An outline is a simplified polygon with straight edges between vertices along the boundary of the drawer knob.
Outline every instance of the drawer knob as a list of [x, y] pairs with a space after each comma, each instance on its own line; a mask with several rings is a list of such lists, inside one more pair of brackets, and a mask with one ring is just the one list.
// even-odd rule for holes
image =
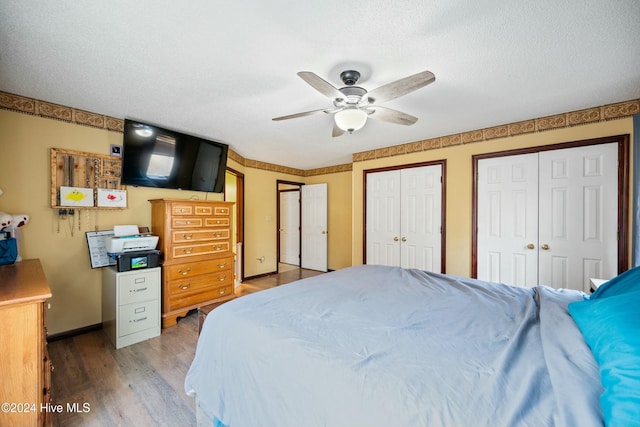
[[226, 274], [223, 276], [219, 276], [218, 275], [217, 280], [221, 282], [221, 281], [225, 281], [226, 279]]
[[224, 295], [226, 293], [226, 289], [228, 288], [224, 288], [219, 290], [218, 291], [219, 295]]
[[134, 319], [129, 322], [131, 323], [135, 323], [143, 321], [147, 319], [146, 315], [145, 317], [137, 319]]
[[226, 268], [227, 264], [226, 260], [224, 263], [220, 264], [217, 265], [218, 268], [222, 269]]
[[218, 238], [221, 237], [222, 237], [222, 233], [220, 232], [215, 232], [213, 233], [214, 237]]
[[179, 284], [178, 286], [181, 290], [185, 290], [189, 288], [190, 286], [190, 282], [186, 284]]
[[187, 271], [183, 271], [182, 269], [180, 269], [178, 271], [179, 274], [184, 276], [189, 274], [191, 270], [191, 268], [189, 267], [185, 270]]
[[193, 250], [193, 248], [188, 248], [190, 249], [183, 249], [183, 252], [186, 254], [191, 254]]
[[185, 234], [187, 233], [183, 234], [183, 238], [186, 240], [188, 240], [192, 239], [193, 235], [192, 233], [190, 234]]
[[132, 289], [130, 291], [131, 293], [135, 293], [145, 291], [147, 290], [147, 287], [142, 288]]
[[223, 248], [222, 247], [218, 245], [214, 245], [213, 248], [215, 251], [219, 251]]

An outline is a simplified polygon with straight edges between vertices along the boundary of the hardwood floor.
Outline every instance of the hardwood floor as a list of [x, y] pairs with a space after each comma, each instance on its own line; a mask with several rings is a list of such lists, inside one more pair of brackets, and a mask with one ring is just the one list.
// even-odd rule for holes
[[317, 275], [323, 273], [316, 271], [303, 269], [285, 264], [280, 264], [278, 274], [274, 274], [243, 282], [237, 291], [238, 295], [243, 295], [265, 289], [292, 282], [300, 279]]
[[[197, 341], [198, 315], [195, 311], [178, 321], [178, 325], [163, 330], [161, 336], [117, 350], [112, 345], [102, 330], [95, 331], [49, 343], [48, 348], [54, 367], [52, 374], [53, 400], [53, 408], [62, 409], [52, 417], [56, 426], [195, 426], [195, 400], [184, 393], [183, 382], [194, 355]], [[271, 275], [244, 282], [239, 289], [239, 294], [244, 295], [322, 273], [295, 268], [276, 275]]]

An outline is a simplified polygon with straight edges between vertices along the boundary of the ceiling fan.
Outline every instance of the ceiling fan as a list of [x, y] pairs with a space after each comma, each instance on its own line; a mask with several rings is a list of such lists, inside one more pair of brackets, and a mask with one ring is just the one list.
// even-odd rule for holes
[[273, 118], [274, 121], [284, 120], [322, 113], [334, 115], [333, 137], [341, 136], [344, 132], [352, 133], [362, 128], [366, 122], [368, 117], [375, 119], [403, 125], [413, 125], [419, 118], [405, 113], [381, 106], [379, 104], [402, 96], [425, 86], [435, 81], [435, 75], [429, 71], [424, 71], [384, 85], [370, 91], [355, 85], [360, 77], [360, 72], [353, 70], [346, 70], [341, 73], [340, 77], [345, 86], [339, 89], [312, 72], [302, 71], [297, 73], [301, 78], [318, 91], [333, 100], [334, 108], [321, 109]]

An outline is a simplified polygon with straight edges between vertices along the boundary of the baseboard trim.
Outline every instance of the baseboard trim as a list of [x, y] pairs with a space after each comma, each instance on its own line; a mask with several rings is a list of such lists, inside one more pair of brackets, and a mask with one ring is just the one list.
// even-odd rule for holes
[[[276, 271], [271, 271], [273, 272], [269, 272], [256, 275], [247, 277], [244, 278], [240, 284], [242, 284], [242, 282], [251, 280], [265, 277], [278, 274], [282, 274]], [[327, 272], [331, 272], [336, 270], [331, 269], [328, 269]]]
[[63, 339], [70, 338], [86, 333], [96, 331], [102, 329], [102, 322], [97, 324], [91, 325], [71, 330], [59, 333], [47, 335], [47, 341], [51, 342]]
[[251, 280], [269, 276], [272, 275], [279, 274], [275, 271], [271, 271], [273, 272], [264, 273], [252, 276], [246, 277], [244, 277], [243, 282], [249, 280]]

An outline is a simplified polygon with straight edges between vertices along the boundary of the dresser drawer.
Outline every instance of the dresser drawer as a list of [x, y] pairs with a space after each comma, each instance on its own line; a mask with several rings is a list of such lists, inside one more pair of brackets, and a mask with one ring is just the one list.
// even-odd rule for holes
[[165, 273], [169, 280], [175, 280], [189, 278], [199, 275], [226, 270], [230, 270], [234, 267], [233, 257], [225, 257], [217, 259], [176, 265], [169, 265], [165, 266]]
[[195, 214], [198, 215], [205, 216], [209, 216], [213, 214], [214, 210], [212, 206], [202, 206], [196, 205], [195, 208]]
[[231, 208], [226, 206], [216, 206], [215, 208], [214, 206], [213, 214], [217, 216], [229, 216], [231, 212]]
[[172, 228], [197, 228], [202, 227], [203, 223], [203, 218], [191, 217], [193, 218], [185, 217], [172, 217], [171, 222]]
[[220, 240], [229, 239], [230, 233], [229, 229], [222, 229], [218, 230], [214, 229], [197, 229], [195, 230], [182, 230], [184, 231], [176, 230], [172, 231], [172, 238], [174, 243], [182, 243], [195, 241], [214, 240]]
[[127, 304], [158, 299], [160, 294], [160, 279], [159, 270], [153, 268], [153, 270], [134, 272], [136, 273], [121, 273], [118, 283], [118, 296], [120, 304]]
[[218, 217], [220, 218], [212, 217], [208, 217], [203, 219], [205, 220], [204, 226], [207, 227], [229, 227], [230, 225], [230, 218], [228, 217]]
[[196, 256], [208, 254], [213, 254], [230, 250], [230, 246], [228, 241], [222, 241], [214, 243], [199, 243], [187, 245], [177, 245], [172, 248], [172, 256], [174, 259], [179, 258], [187, 258], [192, 256]]
[[174, 215], [193, 215], [194, 211], [193, 209], [193, 205], [187, 204], [173, 204], [171, 207], [171, 214]]
[[159, 300], [124, 305], [119, 307], [118, 326], [119, 326], [118, 335], [123, 336], [155, 327], [159, 326], [160, 319], [159, 306]]
[[183, 307], [191, 306], [205, 302], [223, 298], [227, 299], [234, 295], [233, 284], [229, 282], [229, 284], [213, 287], [203, 290], [191, 292], [185, 292], [181, 294], [171, 295], [169, 299], [170, 305], [170, 309], [173, 310], [179, 309]]
[[232, 283], [233, 273], [230, 269], [223, 271], [174, 280], [169, 282], [167, 291], [170, 297], [177, 295], [201, 291], [208, 288], [224, 285]]

